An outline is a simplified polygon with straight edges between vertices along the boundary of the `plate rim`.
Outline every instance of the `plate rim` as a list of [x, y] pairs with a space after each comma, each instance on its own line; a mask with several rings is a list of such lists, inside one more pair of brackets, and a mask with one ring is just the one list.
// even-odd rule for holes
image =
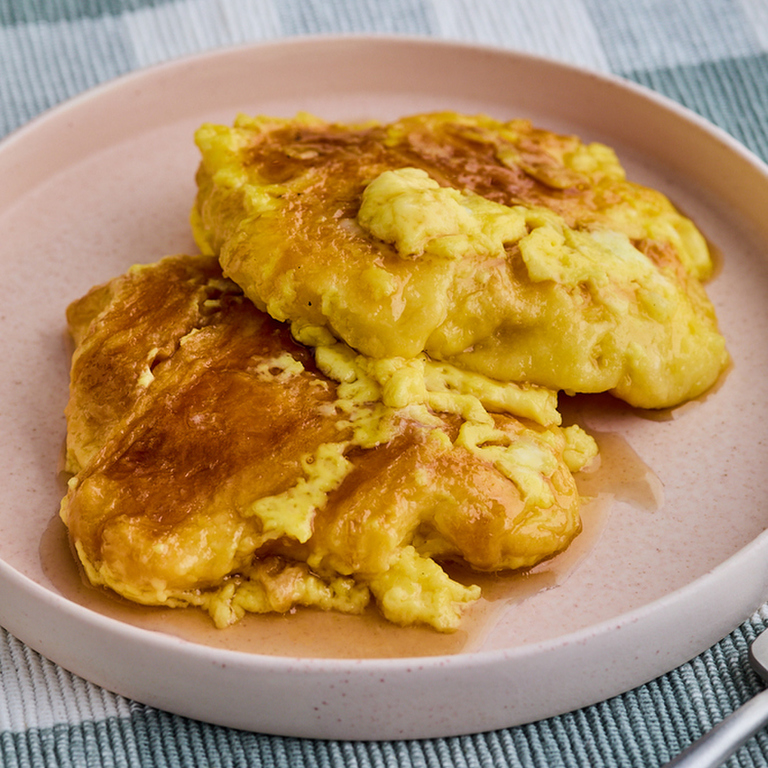
[[[690, 593], [703, 583], [718, 584], [723, 574], [743, 562], [757, 560], [756, 554], [768, 548], [768, 530], [763, 533], [704, 575], [638, 608], [562, 636], [509, 648], [424, 657], [357, 659], [330, 659], [264, 655], [210, 647], [170, 635], [134, 626], [84, 607], [34, 581], [0, 557], [0, 591], [15, 580], [24, 592], [37, 593], [57, 610], [74, 612], [75, 618], [81, 613], [97, 624], [105, 624], [108, 631], [136, 635], [155, 645], [174, 647], [182, 645], [194, 655], [223, 657], [234, 662], [283, 667], [283, 673], [295, 669], [298, 660], [304, 672], [308, 669], [325, 674], [336, 674], [351, 667], [387, 671], [414, 664], [435, 670], [462, 665], [486, 666], [560, 647], [565, 643], [576, 647], [595, 637], [608, 635], [619, 626], [627, 627], [642, 621], [645, 616], [661, 612], [671, 605], [681, 605], [690, 599]], [[620, 76], [530, 53], [484, 44], [407, 35], [308, 35], [215, 48], [135, 69], [105, 81], [45, 110], [0, 139], [0, 167], [16, 145], [61, 116], [99, 98], [105, 93], [162, 75], [170, 76], [189, 65], [264, 50], [336, 45], [340, 42], [359, 44], [429, 46], [500, 56], [568, 72], [573, 75], [597, 80], [607, 85], [627, 91], [703, 131], [762, 175], [768, 189], [768, 165], [738, 140], [699, 114], [661, 94]], [[758, 592], [768, 595], [768, 568], [764, 566]], [[718, 627], [716, 639], [699, 648], [699, 653], [728, 633]], [[21, 632], [18, 638], [34, 648], [33, 641], [25, 640]], [[4, 211], [7, 204], [0, 202], [0, 211]], [[682, 663], [693, 657], [694, 653], [678, 662]], [[673, 668], [665, 663], [663, 671]]]
[[287, 37], [216, 46], [199, 51], [176, 56], [154, 63], [143, 65], [106, 79], [44, 109], [0, 138], [0, 154], [6, 150], [6, 144], [22, 140], [26, 134], [60, 113], [75, 109], [109, 91], [164, 74], [172, 74], [173, 70], [194, 64], [271, 49], [278, 50], [306, 47], [332, 47], [341, 44], [431, 47], [513, 59], [559, 70], [629, 91], [696, 126], [704, 131], [768, 175], [768, 163], [726, 130], [691, 108], [658, 91], [624, 76], [545, 55], [492, 44], [414, 34], [372, 33], [353, 33], [317, 34], [299, 34]]

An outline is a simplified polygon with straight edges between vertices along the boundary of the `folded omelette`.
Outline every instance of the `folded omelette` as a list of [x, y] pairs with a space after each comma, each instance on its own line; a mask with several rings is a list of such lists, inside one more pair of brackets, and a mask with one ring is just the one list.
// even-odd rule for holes
[[360, 352], [373, 357], [412, 357], [420, 353], [505, 381], [530, 382], [564, 392], [609, 392], [641, 408], [667, 408], [696, 397], [711, 387], [728, 363], [727, 351], [702, 284], [713, 272], [711, 256], [701, 232], [659, 192], [628, 181], [613, 151], [605, 146], [535, 128], [523, 119], [504, 122], [481, 116], [440, 113], [407, 117], [390, 124], [337, 125], [306, 114], [290, 119], [240, 116], [232, 127], [206, 124], [196, 133], [202, 159], [197, 177], [199, 190], [191, 222], [201, 251], [218, 255], [225, 271], [261, 309], [296, 326], [322, 326]]
[[67, 467], [73, 475], [60, 511], [88, 580], [144, 605], [202, 606], [222, 628], [250, 612], [286, 612], [299, 605], [358, 613], [373, 599], [386, 618], [400, 624], [425, 623], [445, 632], [457, 628], [463, 606], [479, 597], [479, 588], [451, 580], [439, 562], [460, 561], [485, 572], [529, 566], [564, 549], [580, 529], [579, 497], [572, 474], [595, 456], [595, 443], [577, 427], [559, 428], [554, 393], [535, 387], [506, 386], [424, 358], [371, 361], [331, 337], [316, 340], [312, 349], [295, 342], [287, 327], [255, 307], [234, 283], [223, 278], [216, 258], [182, 255], [135, 268], [69, 306], [68, 321], [75, 342], [68, 407]]
[[487, 572], [528, 568], [564, 550], [581, 529], [575, 475], [596, 458], [596, 443], [579, 426], [562, 427], [557, 394], [609, 392], [640, 408], [669, 408], [709, 390], [728, 365], [728, 354], [704, 286], [714, 268], [702, 233], [660, 193], [629, 181], [611, 149], [535, 128], [526, 121], [440, 113], [408, 117], [392, 123], [336, 124], [303, 114], [290, 119], [240, 116], [233, 126], [203, 125], [195, 137], [202, 154], [191, 227], [202, 254], [170, 256], [155, 264], [135, 267], [71, 304], [67, 320], [75, 342], [67, 417], [67, 467], [73, 475], [60, 512], [88, 581], [143, 605], [202, 606], [222, 628], [248, 613], [287, 612], [301, 605], [359, 614], [371, 603], [391, 622], [453, 631], [480, 588], [448, 576], [454, 562]]

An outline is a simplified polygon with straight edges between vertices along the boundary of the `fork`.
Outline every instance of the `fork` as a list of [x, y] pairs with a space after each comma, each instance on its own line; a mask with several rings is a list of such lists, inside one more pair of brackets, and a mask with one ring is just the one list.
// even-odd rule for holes
[[[717, 768], [754, 735], [768, 724], [768, 688], [748, 701], [668, 763], [666, 768]], [[768, 631], [764, 631], [751, 645], [749, 651], [750, 664], [763, 680], [768, 684]]]

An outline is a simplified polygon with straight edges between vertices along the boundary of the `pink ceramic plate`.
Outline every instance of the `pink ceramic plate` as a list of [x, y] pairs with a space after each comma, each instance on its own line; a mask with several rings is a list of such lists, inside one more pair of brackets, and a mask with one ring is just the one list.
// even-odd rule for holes
[[[537, 58], [481, 48], [410, 39], [322, 37], [215, 52], [130, 75], [65, 104], [27, 126], [0, 144], [0, 237], [3, 265], [3, 372], [0, 382], [0, 460], [5, 474], [0, 494], [0, 624], [56, 663], [111, 690], [170, 711], [238, 728], [306, 737], [380, 739], [440, 736], [494, 729], [546, 717], [602, 700], [674, 668], [727, 634], [768, 596], [768, 472], [768, 343], [768, 174], [764, 166], [725, 134], [663, 99], [626, 83]], [[482, 633], [458, 635], [441, 647], [421, 631], [405, 633], [407, 650], [390, 634], [378, 656], [364, 637], [343, 652], [325, 639], [339, 628], [324, 618], [286, 617], [267, 640], [249, 640], [248, 628], [222, 636], [191, 622], [187, 627], [93, 598], [70, 577], [60, 529], [55, 521], [63, 484], [56, 471], [63, 440], [68, 371], [63, 312], [70, 301], [133, 264], [193, 248], [188, 222], [198, 156], [191, 135], [203, 120], [231, 121], [237, 111], [290, 115], [304, 109], [334, 119], [380, 118], [442, 108], [532, 119], [541, 126], [612, 144], [633, 178], [665, 190], [700, 226], [722, 254], [722, 269], [710, 288], [735, 367], [715, 394], [664, 419], [647, 419], [603, 398], [582, 404], [579, 419], [633, 459], [608, 514], [595, 517], [577, 563], [542, 576], [524, 602], [511, 601]]]

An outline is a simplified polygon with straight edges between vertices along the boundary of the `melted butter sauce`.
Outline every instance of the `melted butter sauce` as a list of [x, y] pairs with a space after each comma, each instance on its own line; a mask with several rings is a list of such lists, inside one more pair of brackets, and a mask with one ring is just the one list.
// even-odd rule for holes
[[443, 634], [424, 627], [398, 627], [383, 620], [372, 606], [361, 617], [301, 608], [285, 615], [247, 615], [241, 622], [225, 630], [217, 630], [205, 613], [196, 609], [172, 609], [135, 605], [87, 583], [70, 549], [66, 529], [57, 515], [50, 523], [41, 541], [40, 554], [44, 571], [56, 590], [69, 600], [101, 614], [144, 629], [165, 633], [199, 644], [240, 652], [307, 658], [399, 658], [417, 656], [447, 655], [478, 650], [504, 611], [544, 591], [561, 586], [592, 552], [609, 520], [613, 500], [622, 500], [651, 512], [661, 506], [662, 484], [619, 434], [593, 433], [602, 455], [592, 468], [575, 476], [581, 493], [587, 498], [582, 509], [583, 529], [566, 551], [524, 572], [483, 574], [452, 565], [445, 568], [459, 582], [480, 584], [483, 597], [466, 611], [461, 628], [453, 634]]

